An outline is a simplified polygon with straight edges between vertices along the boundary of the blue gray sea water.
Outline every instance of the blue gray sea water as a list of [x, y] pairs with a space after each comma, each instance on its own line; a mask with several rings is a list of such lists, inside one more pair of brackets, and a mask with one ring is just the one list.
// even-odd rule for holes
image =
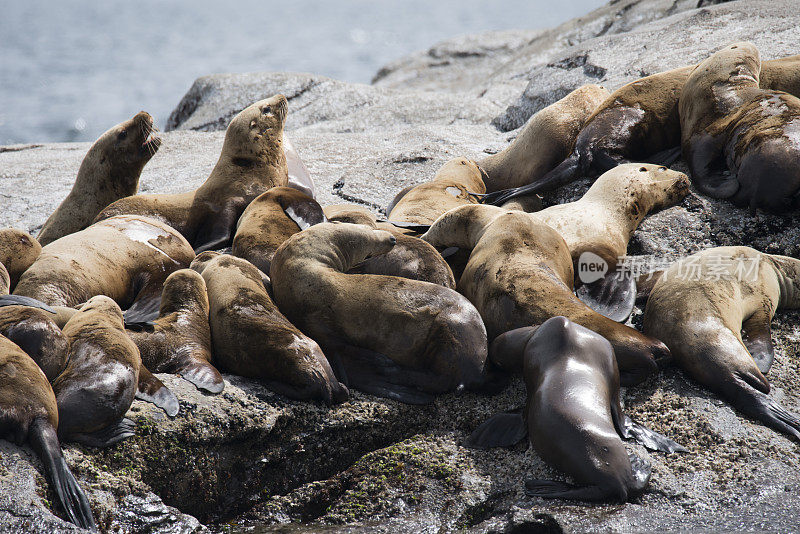
[[220, 72], [281, 71], [313, 72], [348, 81], [368, 83], [380, 67], [411, 52], [427, 48], [441, 40], [461, 34], [500, 29], [549, 27], [603, 5], [604, 0], [486, 0], [285, 0], [281, 2], [266, 0], [96, 0], [0, 0], [0, 144], [89, 140], [143, 108], [155, 116], [162, 127], [168, 115], [198, 76]]

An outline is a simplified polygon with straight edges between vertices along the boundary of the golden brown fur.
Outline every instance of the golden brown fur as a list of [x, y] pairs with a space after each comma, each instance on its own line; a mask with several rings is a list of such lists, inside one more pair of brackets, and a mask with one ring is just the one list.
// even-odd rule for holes
[[26, 232], [12, 228], [4, 228], [0, 230], [0, 262], [5, 268], [9, 276], [9, 291], [13, 290], [23, 272], [29, 268], [41, 253], [42, 247], [40, 243]]

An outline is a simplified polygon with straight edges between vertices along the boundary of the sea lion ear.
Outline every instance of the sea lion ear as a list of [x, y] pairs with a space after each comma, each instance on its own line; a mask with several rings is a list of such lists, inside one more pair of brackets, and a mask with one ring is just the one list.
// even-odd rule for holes
[[630, 272], [609, 272], [601, 278], [593, 282], [581, 285], [576, 291], [578, 298], [593, 310], [617, 322], [624, 322], [631, 316], [637, 295], [636, 282]]
[[769, 314], [766, 310], [758, 310], [746, 320], [742, 323], [742, 339], [745, 346], [755, 362], [759, 371], [764, 374], [768, 372], [774, 360], [774, 346], [771, 339], [770, 322], [771, 318]]

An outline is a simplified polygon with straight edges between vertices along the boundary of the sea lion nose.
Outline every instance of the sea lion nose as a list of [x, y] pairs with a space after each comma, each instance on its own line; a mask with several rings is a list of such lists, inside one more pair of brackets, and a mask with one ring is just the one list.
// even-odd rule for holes
[[392, 235], [391, 237], [390, 235], [390, 243], [394, 246], [396, 244], [397, 240], [396, 236]]

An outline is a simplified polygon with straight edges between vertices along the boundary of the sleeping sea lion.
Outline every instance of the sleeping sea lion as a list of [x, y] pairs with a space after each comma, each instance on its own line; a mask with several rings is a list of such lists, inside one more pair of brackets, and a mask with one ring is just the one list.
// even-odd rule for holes
[[47, 220], [38, 235], [39, 242], [44, 246], [66, 235], [79, 231], [90, 225], [100, 211], [119, 199], [136, 194], [142, 169], [157, 151], [161, 143], [160, 138], [154, 135], [153, 117], [142, 110], [132, 118], [113, 127], [100, 136], [90, 148], [83, 160], [71, 192]]
[[290, 398], [304, 400], [321, 400], [329, 404], [345, 402], [350, 393], [336, 378], [324, 354], [316, 342], [303, 334], [282, 315], [263, 286], [261, 274], [252, 264], [240, 258], [208, 251], [200, 254], [192, 264], [192, 268], [200, 273], [206, 284], [210, 306], [210, 323], [214, 360], [220, 369], [263, 382], [271, 389]]
[[[484, 321], [490, 341], [507, 331], [526, 326], [539, 325], [551, 317], [561, 315], [606, 337], [614, 347], [623, 385], [637, 384], [656, 371], [656, 360], [668, 357], [669, 351], [663, 343], [616, 322], [594, 311], [576, 297], [573, 291], [574, 272], [572, 259], [566, 243], [558, 232], [526, 213], [482, 205], [468, 205], [451, 210], [438, 219], [422, 237], [437, 248], [454, 246], [472, 252], [456, 288], [475, 305]], [[520, 361], [505, 371], [521, 372]]]
[[287, 99], [281, 94], [252, 104], [234, 117], [228, 127], [220, 156], [208, 179], [196, 191], [172, 195], [138, 195], [121, 199], [104, 209], [97, 217], [98, 221], [117, 215], [134, 214], [156, 218], [174, 228], [184, 235], [197, 251], [222, 248], [228, 246], [234, 234], [237, 221], [248, 204], [259, 195], [273, 187], [288, 185], [288, 169], [283, 147], [283, 130], [288, 109]]
[[2, 228], [0, 231], [0, 265], [4, 266], [9, 276], [9, 288], [7, 292], [13, 291], [22, 273], [29, 268], [41, 253], [42, 247], [40, 243], [26, 232], [12, 228]]
[[21, 348], [42, 370], [49, 381], [54, 380], [64, 369], [67, 363], [68, 353], [68, 341], [56, 323], [52, 320], [53, 314], [38, 308], [20, 305], [4, 306], [0, 305], [0, 335], [4, 336]]
[[774, 353], [769, 324], [777, 308], [800, 308], [800, 260], [783, 256], [764, 254], [748, 247], [719, 247], [704, 250], [679, 261], [661, 274], [649, 295], [643, 318], [643, 331], [664, 340], [678, 365], [692, 378], [720, 396], [741, 412], [775, 429], [800, 439], [800, 417], [786, 410], [768, 396], [770, 386], [764, 375], [772, 364]]
[[487, 348], [484, 326], [475, 308], [462, 296], [450, 289], [431, 283], [392, 276], [347, 274], [351, 268], [369, 257], [387, 253], [394, 247], [397, 238], [389, 232], [347, 223], [322, 223], [294, 235], [279, 248], [273, 260], [270, 273], [276, 302], [289, 319], [319, 342], [341, 379], [350, 386], [367, 392], [409, 403], [426, 403], [432, 400], [431, 395], [461, 388], [481, 388], [486, 383], [484, 368]]
[[96, 527], [87, 498], [71, 472], [63, 456], [57, 434], [59, 415], [53, 390], [44, 374], [31, 358], [12, 342], [0, 334], [0, 436], [20, 444], [27, 442], [41, 460], [47, 480], [68, 520], [79, 527], [96, 531]]

